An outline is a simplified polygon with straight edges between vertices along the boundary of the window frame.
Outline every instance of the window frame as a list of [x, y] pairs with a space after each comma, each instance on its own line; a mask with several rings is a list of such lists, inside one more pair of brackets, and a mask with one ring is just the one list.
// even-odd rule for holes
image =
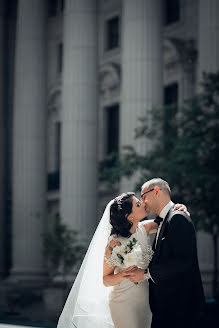
[[164, 27], [167, 27], [178, 24], [181, 20], [182, 11], [181, 0], [172, 0], [173, 2], [178, 1], [179, 1], [179, 8], [178, 19], [173, 21], [167, 22], [167, 2], [171, 0], [165, 0], [163, 7], [163, 23]]
[[[104, 54], [108, 54], [119, 50], [120, 48], [121, 50], [121, 16], [120, 12], [114, 12], [114, 13], [110, 15], [105, 17], [103, 22], [104, 34], [103, 46]], [[115, 47], [109, 49], [108, 46], [108, 22], [116, 18], [117, 18], [118, 18], [118, 45]]]
[[[117, 101], [116, 103], [113, 103], [107, 106], [106, 105], [104, 109], [105, 123], [105, 143], [105, 154], [106, 156], [112, 153], [118, 153], [119, 155], [119, 151], [120, 127], [120, 105]], [[108, 140], [109, 132], [109, 121], [108, 123], [109, 113], [108, 115], [110, 108], [113, 112], [113, 110], [117, 110], [118, 114], [117, 131], [117, 149], [112, 151], [109, 151], [109, 138]]]

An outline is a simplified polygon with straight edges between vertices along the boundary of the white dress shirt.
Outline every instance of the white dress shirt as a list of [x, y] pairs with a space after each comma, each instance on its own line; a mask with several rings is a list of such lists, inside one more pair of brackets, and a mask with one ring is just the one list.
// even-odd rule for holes
[[[161, 211], [159, 215], [162, 219], [166, 219], [165, 218], [170, 209], [174, 204], [171, 200]], [[163, 222], [164, 221], [162, 221], [159, 226], [157, 232], [155, 244], [155, 250], [156, 248], [157, 242], [159, 235]], [[153, 279], [150, 274], [149, 269], [148, 272], [145, 276], [146, 279], [150, 279], [155, 283]]]
[[[171, 200], [161, 211], [159, 215], [159, 217], [162, 217], [160, 218], [165, 219], [166, 216], [170, 209], [174, 204]], [[162, 221], [159, 226], [157, 232], [155, 246], [155, 250], [156, 248], [157, 242], [161, 228], [163, 224], [163, 221]]]

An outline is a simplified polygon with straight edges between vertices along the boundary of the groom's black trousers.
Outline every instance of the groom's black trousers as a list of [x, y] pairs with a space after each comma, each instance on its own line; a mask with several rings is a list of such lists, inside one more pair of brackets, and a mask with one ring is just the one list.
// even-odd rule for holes
[[153, 316], [152, 321], [151, 328], [194, 328], [198, 327], [194, 318], [195, 317], [176, 318], [170, 316], [169, 318], [160, 318], [156, 316]]

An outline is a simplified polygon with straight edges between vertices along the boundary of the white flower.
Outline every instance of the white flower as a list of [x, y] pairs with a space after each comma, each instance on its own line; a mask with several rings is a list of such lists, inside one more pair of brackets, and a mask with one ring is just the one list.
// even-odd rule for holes
[[121, 266], [119, 265], [123, 264], [123, 260], [125, 253], [125, 246], [121, 245], [122, 246], [115, 246], [112, 251], [112, 253], [110, 259], [114, 266]]
[[105, 257], [106, 262], [112, 267], [121, 267], [127, 268], [134, 265], [139, 267], [146, 268], [152, 259], [153, 253], [151, 246], [148, 245], [144, 250], [143, 253], [141, 247], [137, 241], [137, 240], [132, 239], [134, 240], [129, 240], [129, 241], [126, 245], [122, 245], [116, 246], [112, 249], [111, 248], [111, 253], [110, 257]]
[[142, 252], [140, 246], [136, 246], [138, 247], [134, 247], [130, 253], [125, 254], [124, 259], [124, 266], [127, 268], [134, 265], [137, 265], [140, 260], [141, 260], [142, 256]]
[[123, 256], [124, 256], [125, 252], [125, 246], [121, 245], [122, 246], [115, 246], [113, 250], [113, 252], [117, 253], [115, 254], [119, 254]]

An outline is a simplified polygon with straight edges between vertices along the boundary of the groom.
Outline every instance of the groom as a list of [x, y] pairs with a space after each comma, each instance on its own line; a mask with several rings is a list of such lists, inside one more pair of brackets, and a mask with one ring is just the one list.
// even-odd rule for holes
[[[145, 204], [146, 210], [152, 214], [159, 216], [160, 224], [153, 244], [154, 256], [149, 266], [149, 270], [144, 272], [144, 278], [149, 278], [149, 297], [151, 310], [153, 315], [152, 320], [152, 328], [182, 328], [196, 327], [197, 318], [204, 308], [205, 300], [198, 263], [195, 230], [192, 222], [189, 216], [181, 211], [173, 211], [173, 203], [170, 198], [170, 188], [167, 182], [159, 178], [155, 178], [143, 184], [141, 192], [142, 199]], [[143, 280], [142, 270], [138, 269], [130, 274], [130, 280], [135, 282]]]

